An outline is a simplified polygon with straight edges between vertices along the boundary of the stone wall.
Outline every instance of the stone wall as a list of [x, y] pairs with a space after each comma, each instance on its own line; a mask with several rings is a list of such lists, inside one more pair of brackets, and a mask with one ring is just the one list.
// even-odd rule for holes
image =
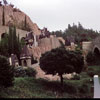
[[92, 41], [88, 41], [90, 42], [82, 42], [82, 49], [85, 55], [88, 55], [86, 54], [90, 51], [92, 51], [93, 47]]
[[32, 46], [34, 47], [29, 48], [30, 53], [34, 56], [34, 58], [40, 59], [39, 58], [41, 57], [41, 53], [42, 54], [53, 49], [61, 46], [61, 45], [58, 39], [56, 38], [58, 37], [52, 36], [49, 38], [44, 38], [39, 40], [38, 42], [38, 46], [36, 47]]
[[[19, 33], [19, 37], [21, 40], [22, 37], [26, 37], [26, 35], [28, 32], [20, 29], [16, 29], [17, 37]], [[9, 27], [5, 26], [0, 26], [0, 41], [1, 39], [1, 35], [6, 32], [8, 33], [9, 31]]]

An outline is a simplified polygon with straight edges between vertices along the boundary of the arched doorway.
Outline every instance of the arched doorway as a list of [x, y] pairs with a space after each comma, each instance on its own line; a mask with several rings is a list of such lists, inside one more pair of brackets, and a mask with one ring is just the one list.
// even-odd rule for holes
[[6, 33], [2, 33], [1, 38], [2, 39], [6, 37], [8, 35]]
[[98, 48], [97, 47], [94, 49], [94, 53], [96, 56], [100, 56], [100, 52]]
[[94, 61], [93, 61], [95, 65], [100, 65], [100, 51], [98, 47], [95, 47], [93, 52], [94, 54]]
[[24, 66], [27, 66], [27, 63], [25, 59], [24, 62]]

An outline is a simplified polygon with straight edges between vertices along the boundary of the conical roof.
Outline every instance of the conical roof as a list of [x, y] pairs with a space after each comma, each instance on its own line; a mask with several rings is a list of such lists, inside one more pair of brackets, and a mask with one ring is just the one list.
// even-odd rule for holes
[[32, 30], [31, 32], [29, 32], [27, 37], [25, 39], [26, 41], [31, 39], [35, 39], [34, 38]]

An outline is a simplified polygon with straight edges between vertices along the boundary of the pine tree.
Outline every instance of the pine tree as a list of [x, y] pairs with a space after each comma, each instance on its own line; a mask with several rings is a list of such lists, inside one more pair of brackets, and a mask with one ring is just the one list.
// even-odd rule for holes
[[13, 41], [12, 36], [13, 38], [12, 34], [13, 36], [12, 31], [12, 27], [9, 26], [9, 30], [8, 41], [9, 47], [8, 45], [9, 50], [8, 51], [10, 56], [13, 52]]
[[2, 24], [4, 27], [5, 23], [5, 16], [4, 7], [3, 5], [3, 9], [2, 18]]
[[9, 26], [9, 34], [6, 36], [8, 37], [6, 37], [0, 41], [0, 56], [1, 54], [5, 56], [7, 56], [5, 57], [11, 56], [12, 53], [17, 55], [17, 56], [20, 62], [20, 56], [22, 47], [26, 44], [25, 43], [23, 40], [23, 42], [19, 39], [19, 35], [18, 34], [18, 38], [16, 32], [16, 27], [15, 26], [13, 27]]
[[0, 55], [3, 55], [7, 57], [9, 56], [8, 51], [8, 37], [7, 33], [6, 33], [4, 38], [1, 39], [0, 44]]
[[26, 30], [27, 21], [26, 16], [26, 15], [25, 16], [25, 21], [24, 26]]

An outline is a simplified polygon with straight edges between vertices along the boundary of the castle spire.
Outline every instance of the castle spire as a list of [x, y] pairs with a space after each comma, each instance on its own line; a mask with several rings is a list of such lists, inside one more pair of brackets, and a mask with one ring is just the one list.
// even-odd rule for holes
[[3, 2], [6, 6], [8, 4], [7, 0], [3, 0]]

